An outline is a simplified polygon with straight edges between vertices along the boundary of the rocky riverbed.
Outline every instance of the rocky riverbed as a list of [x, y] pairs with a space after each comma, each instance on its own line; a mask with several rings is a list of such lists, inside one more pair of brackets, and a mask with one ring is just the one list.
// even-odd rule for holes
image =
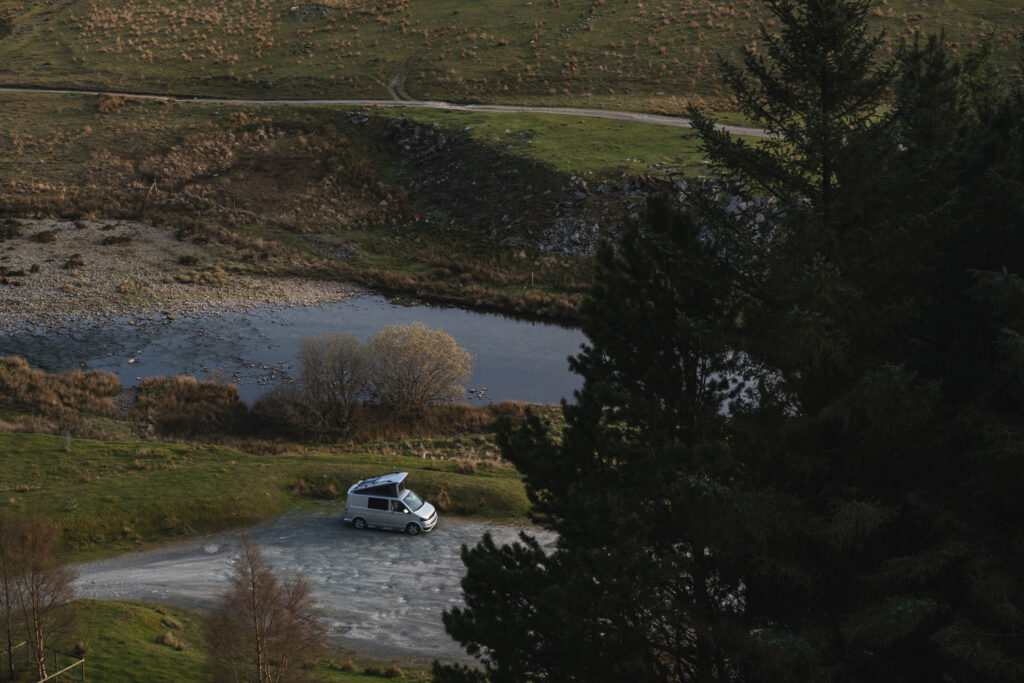
[[232, 272], [219, 265], [216, 248], [178, 240], [172, 231], [130, 221], [64, 221], [48, 219], [6, 219], [0, 229], [0, 331], [9, 333], [22, 329], [37, 329], [66, 322], [99, 321], [108, 318], [148, 321], [186, 316], [203, 316], [225, 311], [236, 312], [259, 306], [324, 304], [342, 301], [365, 291], [349, 283], [294, 278], [266, 277]]

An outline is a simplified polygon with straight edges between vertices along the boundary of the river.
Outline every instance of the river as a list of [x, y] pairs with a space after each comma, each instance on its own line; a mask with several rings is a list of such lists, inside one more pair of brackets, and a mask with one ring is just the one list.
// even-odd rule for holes
[[202, 378], [219, 377], [236, 384], [243, 400], [250, 402], [292, 376], [295, 357], [301, 338], [328, 331], [345, 331], [364, 341], [389, 325], [417, 322], [447, 332], [476, 358], [467, 398], [472, 403], [512, 399], [538, 403], [557, 403], [582, 385], [579, 377], [569, 372], [567, 358], [578, 353], [585, 338], [577, 329], [437, 306], [403, 303], [365, 294], [342, 302], [322, 305], [257, 307], [242, 311], [228, 309], [201, 316], [82, 319], [0, 336], [0, 355], [20, 355], [36, 366], [53, 372], [77, 367], [114, 371], [123, 386], [132, 386], [144, 377], [187, 374]]

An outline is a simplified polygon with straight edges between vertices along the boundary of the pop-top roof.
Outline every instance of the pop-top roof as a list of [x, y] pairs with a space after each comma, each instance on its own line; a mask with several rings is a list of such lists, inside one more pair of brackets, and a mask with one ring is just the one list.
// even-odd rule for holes
[[353, 490], [358, 490], [371, 487], [393, 484], [400, 484], [408, 476], [408, 472], [394, 472], [373, 477], [361, 480], [353, 486]]

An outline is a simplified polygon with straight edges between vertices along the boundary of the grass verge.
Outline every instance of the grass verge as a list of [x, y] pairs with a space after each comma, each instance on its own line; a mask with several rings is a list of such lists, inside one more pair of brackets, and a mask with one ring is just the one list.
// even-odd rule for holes
[[156, 443], [128, 443], [74, 440], [70, 452], [62, 451], [60, 437], [30, 434], [0, 434], [0, 503], [16, 510], [36, 509], [62, 525], [62, 544], [71, 559], [78, 561], [149, 546], [176, 538], [253, 524], [317, 500], [342, 498], [349, 485], [362, 478], [394, 470], [408, 471], [410, 485], [447, 512], [510, 520], [525, 515], [529, 507], [519, 473], [494, 461], [488, 466], [397, 454], [397, 448], [358, 445], [342, 453], [325, 447], [256, 455], [229, 447]]
[[[77, 625], [73, 636], [58, 644], [60, 652], [81, 653], [73, 658], [85, 657], [87, 678], [92, 681], [147, 681], [151, 682], [210, 681], [212, 677], [204, 648], [200, 614], [184, 609], [156, 605], [88, 600], [80, 600], [73, 603], [78, 615]], [[380, 683], [388, 672], [390, 680], [426, 680], [426, 670], [420, 665], [403, 662], [379, 662], [336, 654], [324, 658], [310, 673], [310, 680], [343, 683]], [[60, 662], [73, 662], [72, 656], [62, 656]], [[71, 675], [78, 676], [77, 668]]]

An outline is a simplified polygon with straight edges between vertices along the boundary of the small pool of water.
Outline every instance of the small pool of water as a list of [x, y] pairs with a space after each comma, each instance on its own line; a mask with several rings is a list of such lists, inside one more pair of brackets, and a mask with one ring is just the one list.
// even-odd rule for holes
[[206, 378], [218, 376], [236, 384], [243, 399], [250, 403], [292, 375], [295, 356], [302, 338], [331, 330], [351, 333], [364, 342], [387, 326], [420, 322], [430, 328], [444, 330], [476, 358], [467, 401], [474, 403], [512, 399], [538, 403], [557, 403], [582, 385], [581, 378], [569, 372], [567, 358], [578, 353], [585, 338], [578, 329], [422, 304], [407, 305], [368, 295], [328, 305], [253, 308], [245, 311], [224, 311], [200, 317], [180, 317], [170, 320], [159, 314], [148, 319], [78, 322], [0, 336], [0, 355], [20, 355], [34, 366], [56, 371], [79, 367], [116, 372], [123, 387], [134, 385], [143, 377], [183, 374]]

